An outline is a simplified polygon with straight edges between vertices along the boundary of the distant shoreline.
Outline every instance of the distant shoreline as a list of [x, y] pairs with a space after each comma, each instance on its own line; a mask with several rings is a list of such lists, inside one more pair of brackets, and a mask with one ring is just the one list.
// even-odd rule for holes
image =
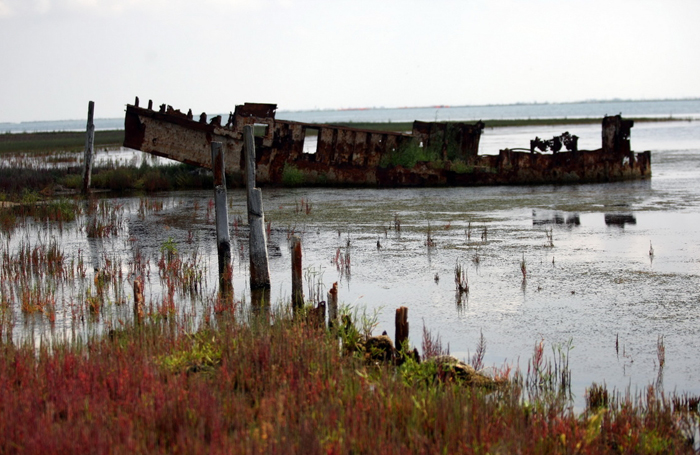
[[[6, 133], [0, 135], [0, 154], [7, 153], [22, 153], [31, 152], [35, 153], [44, 152], [59, 152], [82, 151], [85, 147], [85, 132], [75, 131], [63, 131], [59, 132]], [[103, 148], [121, 146], [124, 140], [124, 130], [107, 130], [103, 131], [96, 131], [94, 146], [97, 148]]]
[[[85, 144], [85, 133], [81, 131], [61, 131], [57, 132], [7, 133], [0, 134], [0, 153], [6, 153], [68, 151], [83, 151]], [[501, 119], [483, 120], [487, 128], [530, 126], [546, 126], [569, 125], [598, 124], [603, 120], [599, 118], [554, 118], [542, 119], [537, 118], [533, 119]], [[337, 122], [332, 125], [362, 129], [399, 132], [412, 130], [412, 122]], [[121, 146], [124, 141], [124, 130], [119, 128], [114, 130], [101, 130], [95, 132], [95, 147], [104, 148]], [[671, 117], [639, 117], [630, 119], [640, 122], [695, 121], [691, 118]], [[313, 130], [309, 130], [310, 135], [313, 135]], [[472, 121], [467, 121], [463, 123], [475, 123]]]
[[462, 104], [440, 105], [412, 106], [384, 107], [354, 107], [332, 108], [308, 109], [288, 109], [278, 110], [277, 113], [297, 113], [320, 112], [349, 111], [382, 110], [428, 109], [459, 108], [505, 107], [512, 106], [538, 106], [561, 105], [584, 104], [619, 103], [639, 103], [672, 102], [700, 101], [700, 97], [686, 97], [684, 98], [669, 98], [647, 99], [595, 99], [574, 101], [552, 102], [523, 102], [501, 103], [479, 104]]
[[[628, 118], [645, 116], [656, 117], [670, 115], [677, 118], [690, 117], [697, 119], [700, 115], [700, 97], [653, 99], [626, 99], [590, 100], [562, 102], [530, 102], [483, 104], [380, 107], [343, 106], [339, 108], [303, 109], [289, 109], [279, 108], [276, 113], [277, 119], [316, 123], [347, 122], [382, 122], [386, 121], [405, 122], [416, 120], [432, 121], [440, 116], [440, 120], [457, 121], [487, 119], [501, 119], [602, 117], [603, 115], [621, 112]], [[79, 118], [54, 120], [0, 121], [0, 134], [8, 132], [15, 133], [71, 131], [84, 131], [86, 120]], [[98, 131], [118, 130], [123, 128], [123, 117], [97, 117], [94, 122]], [[208, 113], [210, 118], [216, 115], [228, 116], [228, 112], [217, 112], [213, 110]], [[600, 105], [601, 109], [589, 109], [585, 107]], [[687, 109], [687, 103], [694, 104], [691, 108]], [[635, 107], [648, 105], [640, 110]], [[663, 106], [668, 102], [673, 106]]]
[[[533, 126], [581, 125], [588, 124], [600, 124], [603, 118], [585, 118], [542, 118], [520, 119], [500, 119], [482, 120], [486, 128]], [[336, 122], [332, 124], [335, 125], [363, 129], [393, 131], [398, 132], [411, 130], [413, 122]], [[682, 121], [691, 121], [695, 120], [691, 118], [671, 117], [625, 117], [625, 119], [630, 119], [636, 122], [659, 122]], [[444, 123], [465, 123], [472, 124], [477, 122], [472, 120], [465, 121], [449, 121]]]

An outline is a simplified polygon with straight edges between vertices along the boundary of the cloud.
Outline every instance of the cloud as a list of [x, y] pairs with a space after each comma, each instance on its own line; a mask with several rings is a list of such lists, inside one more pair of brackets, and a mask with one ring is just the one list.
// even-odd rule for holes
[[34, 3], [34, 11], [40, 14], [46, 14], [50, 12], [52, 8], [51, 0], [35, 0]]
[[112, 15], [132, 12], [143, 13], [158, 13], [184, 11], [195, 9], [216, 13], [246, 10], [253, 10], [280, 5], [284, 6], [290, 0], [202, 0], [195, 2], [188, 0], [0, 0], [0, 18], [22, 15], [44, 15], [54, 12], [83, 13], [101, 15]]
[[0, 0], [0, 18], [5, 17], [11, 17], [19, 15], [32, 14], [38, 14], [42, 15], [51, 11], [52, 7], [52, 0]]
[[11, 16], [13, 13], [13, 11], [8, 2], [4, 0], [0, 0], [0, 18], [7, 17]]

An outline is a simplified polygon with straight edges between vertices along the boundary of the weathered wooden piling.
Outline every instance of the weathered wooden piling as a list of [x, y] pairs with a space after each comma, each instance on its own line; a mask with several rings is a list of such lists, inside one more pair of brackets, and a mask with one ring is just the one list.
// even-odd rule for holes
[[302, 256], [301, 239], [297, 236], [293, 236], [291, 240], [292, 262], [292, 304], [294, 311], [303, 307], [304, 303], [303, 285], [302, 276]]
[[245, 161], [245, 175], [247, 191], [247, 198], [248, 220], [250, 229], [249, 244], [250, 266], [250, 280], [251, 290], [270, 289], [270, 276], [267, 252], [267, 242], [265, 230], [264, 215], [261, 190], [255, 187], [256, 179], [256, 170], [254, 132], [252, 125], [246, 125], [244, 129]]
[[404, 306], [400, 306], [396, 311], [395, 322], [395, 345], [396, 349], [400, 350], [403, 344], [408, 340], [409, 334], [408, 312], [408, 308]]
[[231, 250], [228, 224], [227, 201], [227, 196], [225, 178], [225, 170], [223, 149], [221, 142], [212, 142], [211, 146], [215, 193], [215, 218], [217, 241], [218, 263], [220, 282], [220, 290], [222, 294], [228, 295], [232, 295], [232, 287]]
[[94, 116], [94, 102], [89, 100], [88, 112], [88, 116], [86, 130], [86, 143], [84, 155], [83, 184], [81, 193], [86, 194], [89, 192], [91, 183], [91, 174], [93, 161], [94, 147], [94, 138], [95, 128], [93, 120]]
[[328, 324], [329, 328], [337, 327], [338, 319], [338, 283], [334, 282], [330, 290], [328, 291], [327, 295], [328, 311], [329, 315]]

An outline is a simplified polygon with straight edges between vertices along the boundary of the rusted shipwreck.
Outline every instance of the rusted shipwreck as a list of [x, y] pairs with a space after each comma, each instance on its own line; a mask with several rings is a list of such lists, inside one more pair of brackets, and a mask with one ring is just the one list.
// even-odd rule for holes
[[[226, 172], [233, 182], [242, 182], [243, 156], [243, 131], [245, 125], [256, 125], [256, 179], [259, 184], [398, 187], [405, 186], [448, 186], [604, 182], [651, 177], [651, 152], [634, 153], [630, 147], [630, 131], [634, 121], [623, 119], [620, 115], [604, 117], [602, 124], [602, 147], [596, 150], [578, 150], [576, 137], [566, 134], [548, 141], [532, 140], [530, 150], [514, 149], [500, 150], [499, 155], [479, 155], [479, 144], [484, 124], [426, 122], [414, 121], [411, 134], [275, 119], [276, 104], [247, 103], [237, 106], [224, 124], [221, 115], [208, 119], [205, 113], [195, 117], [191, 111], [184, 113], [163, 104], [155, 111], [150, 100], [147, 108], [141, 108], [137, 97], [135, 103], [126, 107], [124, 146], [197, 166], [211, 168], [211, 141], [218, 141], [224, 144]], [[316, 146], [310, 149], [307, 142], [312, 142], [315, 136]]]

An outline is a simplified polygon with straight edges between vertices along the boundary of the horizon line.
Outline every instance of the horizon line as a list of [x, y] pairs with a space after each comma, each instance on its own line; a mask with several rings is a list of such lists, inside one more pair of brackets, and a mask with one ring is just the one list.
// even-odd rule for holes
[[[344, 111], [389, 110], [420, 109], [443, 109], [473, 107], [512, 106], [541, 105], [555, 105], [578, 104], [619, 102], [652, 102], [675, 101], [700, 101], [700, 97], [694, 96], [690, 96], [692, 97], [635, 99], [616, 98], [602, 99], [590, 99], [574, 101], [552, 102], [543, 101], [499, 103], [446, 105], [445, 104], [417, 106], [387, 107], [383, 106], [363, 107], [348, 107], [328, 108], [306, 109], [285, 109], [277, 110], [277, 113], [323, 112]], [[49, 122], [62, 122], [85, 121], [81, 118], [76, 118], [72, 119], [36, 120], [13, 122], [0, 122], [0, 125], [16, 125]], [[98, 117], [94, 120], [108, 120], [121, 119], [121, 117]]]

